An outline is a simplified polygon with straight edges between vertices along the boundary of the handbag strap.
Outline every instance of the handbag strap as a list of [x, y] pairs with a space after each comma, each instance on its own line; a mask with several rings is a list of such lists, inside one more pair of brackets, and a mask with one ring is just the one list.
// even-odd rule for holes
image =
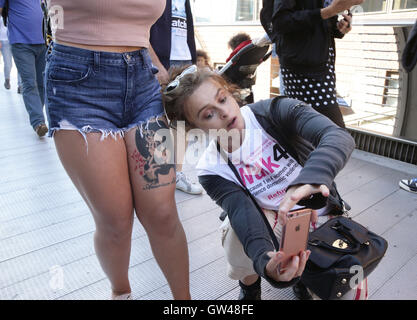
[[241, 178], [236, 168], [225, 153], [220, 146], [218, 142], [217, 143], [217, 149], [220, 154], [227, 163], [229, 167], [232, 171], [242, 186], [243, 189], [246, 193], [251, 199], [257, 209], [263, 220], [266, 225], [267, 228], [270, 235], [276, 251], [279, 251], [279, 247], [280, 247], [277, 239], [270, 224], [261, 208], [254, 197], [247, 188]]

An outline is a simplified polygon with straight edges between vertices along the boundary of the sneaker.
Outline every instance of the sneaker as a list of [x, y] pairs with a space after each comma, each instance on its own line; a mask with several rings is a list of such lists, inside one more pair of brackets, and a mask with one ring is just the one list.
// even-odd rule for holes
[[300, 281], [298, 281], [292, 288], [295, 295], [299, 300], [312, 300], [313, 298], [311, 294], [308, 291], [305, 285]]
[[412, 178], [414, 179], [408, 180], [404, 179], [399, 182], [399, 186], [403, 189], [410, 192], [417, 193], [417, 178]]
[[261, 278], [259, 277], [257, 281], [253, 284], [248, 286], [243, 284], [241, 281], [239, 281], [240, 291], [239, 295], [238, 300], [261, 300]]
[[10, 83], [10, 79], [5, 79], [4, 86], [8, 91], [11, 87]]
[[193, 183], [189, 180], [185, 174], [181, 172], [177, 172], [176, 185], [176, 189], [191, 194], [201, 194], [203, 191], [202, 187], [199, 184]]
[[48, 131], [48, 126], [47, 128], [46, 124], [42, 123], [40, 124], [35, 128], [35, 132], [37, 133], [39, 137], [43, 137]]

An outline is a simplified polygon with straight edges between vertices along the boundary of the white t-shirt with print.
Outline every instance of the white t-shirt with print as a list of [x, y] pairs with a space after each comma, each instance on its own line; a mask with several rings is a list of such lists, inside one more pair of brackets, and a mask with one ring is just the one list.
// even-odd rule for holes
[[170, 60], [178, 60], [182, 61], [187, 60], [192, 60], [191, 53], [188, 46], [187, 39], [187, 18], [185, 6], [185, 0], [172, 0], [172, 17], [171, 40], [171, 47]]
[[[298, 176], [302, 168], [295, 159], [290, 156], [260, 125], [252, 111], [247, 105], [240, 109], [245, 123], [245, 135], [241, 147], [228, 155], [234, 164], [243, 182], [256, 200], [260, 207], [272, 210], [277, 210], [279, 205], [285, 194], [286, 189], [291, 182]], [[197, 165], [198, 175], [217, 175], [241, 185], [236, 177], [223, 158], [219, 155], [216, 145], [216, 139], [213, 139], [201, 157]]]

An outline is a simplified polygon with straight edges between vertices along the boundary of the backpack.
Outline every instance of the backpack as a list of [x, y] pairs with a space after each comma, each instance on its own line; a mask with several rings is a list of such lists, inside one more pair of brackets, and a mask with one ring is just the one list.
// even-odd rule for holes
[[4, 7], [2, 9], [2, 16], [4, 25], [6, 28], [7, 24], [8, 13], [9, 5], [9, 1], [7, 0], [5, 0]]

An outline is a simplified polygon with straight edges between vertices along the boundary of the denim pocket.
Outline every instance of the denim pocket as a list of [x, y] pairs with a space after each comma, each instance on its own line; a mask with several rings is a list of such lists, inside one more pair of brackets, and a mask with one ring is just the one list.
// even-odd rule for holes
[[47, 69], [46, 78], [51, 81], [64, 83], [71, 84], [76, 84], [86, 80], [91, 76], [92, 70], [91, 66], [87, 65], [62, 65], [54, 63], [51, 63]]

